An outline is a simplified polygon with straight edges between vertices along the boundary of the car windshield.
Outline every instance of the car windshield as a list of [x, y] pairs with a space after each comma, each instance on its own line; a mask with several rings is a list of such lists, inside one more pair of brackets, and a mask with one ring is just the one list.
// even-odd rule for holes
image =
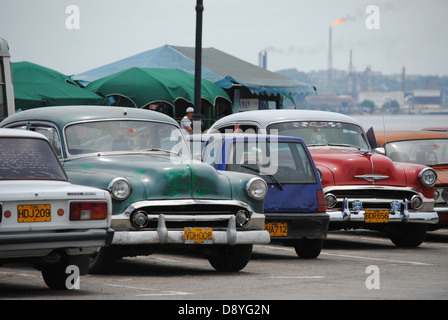
[[361, 129], [358, 125], [348, 123], [332, 121], [290, 121], [292, 122], [287, 122], [271, 124], [267, 128], [267, 134], [274, 134], [276, 129], [279, 135], [292, 136], [302, 138], [309, 147], [326, 145], [341, 146], [353, 146], [363, 150], [370, 149]]
[[186, 151], [188, 155], [188, 147], [179, 128], [170, 124], [151, 121], [135, 120], [111, 120], [109, 121], [97, 121], [77, 123], [69, 126], [65, 129], [68, 153], [72, 155], [77, 155], [89, 153], [119, 151], [123, 152], [136, 151], [164, 151], [182, 154]]
[[317, 182], [313, 165], [304, 147], [301, 143], [293, 142], [286, 142], [273, 140], [269, 141], [246, 141], [235, 141], [230, 148], [227, 160], [229, 170], [260, 175], [269, 183], [315, 183]]
[[385, 145], [386, 154], [394, 161], [416, 163], [431, 166], [431, 165], [448, 164], [448, 139], [425, 139], [423, 140], [413, 140], [390, 142]]
[[31, 179], [46, 180], [50, 179], [59, 180], [67, 180], [66, 176], [57, 158], [53, 152], [51, 146], [45, 140], [30, 138], [6, 137], [0, 138], [0, 180], [8, 179], [21, 180]]

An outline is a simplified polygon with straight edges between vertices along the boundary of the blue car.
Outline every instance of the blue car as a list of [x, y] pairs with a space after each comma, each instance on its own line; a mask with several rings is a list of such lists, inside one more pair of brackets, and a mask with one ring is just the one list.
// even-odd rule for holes
[[326, 212], [326, 208], [323, 191], [318, 172], [309, 151], [302, 139], [293, 137], [247, 134], [225, 134], [209, 135], [201, 137], [189, 137], [190, 141], [202, 142], [195, 148], [202, 151], [202, 160], [219, 170], [241, 172], [255, 174], [263, 178], [269, 187], [264, 200], [264, 211], [266, 218], [265, 229], [269, 231], [272, 240], [292, 245], [300, 258], [314, 258], [319, 255], [328, 232], [329, 216]]

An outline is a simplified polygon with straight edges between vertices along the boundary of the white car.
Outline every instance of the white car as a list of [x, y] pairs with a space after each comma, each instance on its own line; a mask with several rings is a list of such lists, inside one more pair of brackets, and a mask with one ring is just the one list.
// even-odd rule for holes
[[67, 267], [71, 265], [78, 267], [80, 275], [87, 273], [88, 269], [89, 256], [111, 243], [114, 232], [110, 229], [111, 217], [111, 198], [109, 192], [99, 189], [71, 184], [59, 162], [48, 140], [44, 135], [30, 131], [10, 129], [0, 129], [0, 264], [20, 262], [29, 262], [42, 273], [45, 282], [51, 289], [65, 289], [68, 276]]

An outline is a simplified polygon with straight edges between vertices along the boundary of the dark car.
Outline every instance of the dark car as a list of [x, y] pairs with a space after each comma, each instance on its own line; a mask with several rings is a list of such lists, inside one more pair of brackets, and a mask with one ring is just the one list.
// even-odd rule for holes
[[[314, 163], [304, 142], [300, 138], [263, 135], [229, 134], [204, 136], [208, 139], [202, 154], [203, 161], [210, 164], [219, 170], [257, 174], [265, 180], [268, 186], [267, 194], [265, 198], [264, 211], [266, 218], [265, 229], [269, 231], [272, 241], [285, 243], [293, 246], [300, 257], [307, 258], [314, 258], [319, 255], [328, 230], [329, 218], [327, 214], [322, 186]], [[203, 140], [193, 136], [189, 139], [193, 141]]]

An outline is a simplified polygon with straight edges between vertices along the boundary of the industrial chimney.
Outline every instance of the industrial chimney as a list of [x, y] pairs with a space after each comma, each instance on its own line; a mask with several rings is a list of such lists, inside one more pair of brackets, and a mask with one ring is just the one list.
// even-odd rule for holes
[[264, 50], [259, 53], [259, 67], [264, 68], [262, 69], [267, 69], [267, 51]]

